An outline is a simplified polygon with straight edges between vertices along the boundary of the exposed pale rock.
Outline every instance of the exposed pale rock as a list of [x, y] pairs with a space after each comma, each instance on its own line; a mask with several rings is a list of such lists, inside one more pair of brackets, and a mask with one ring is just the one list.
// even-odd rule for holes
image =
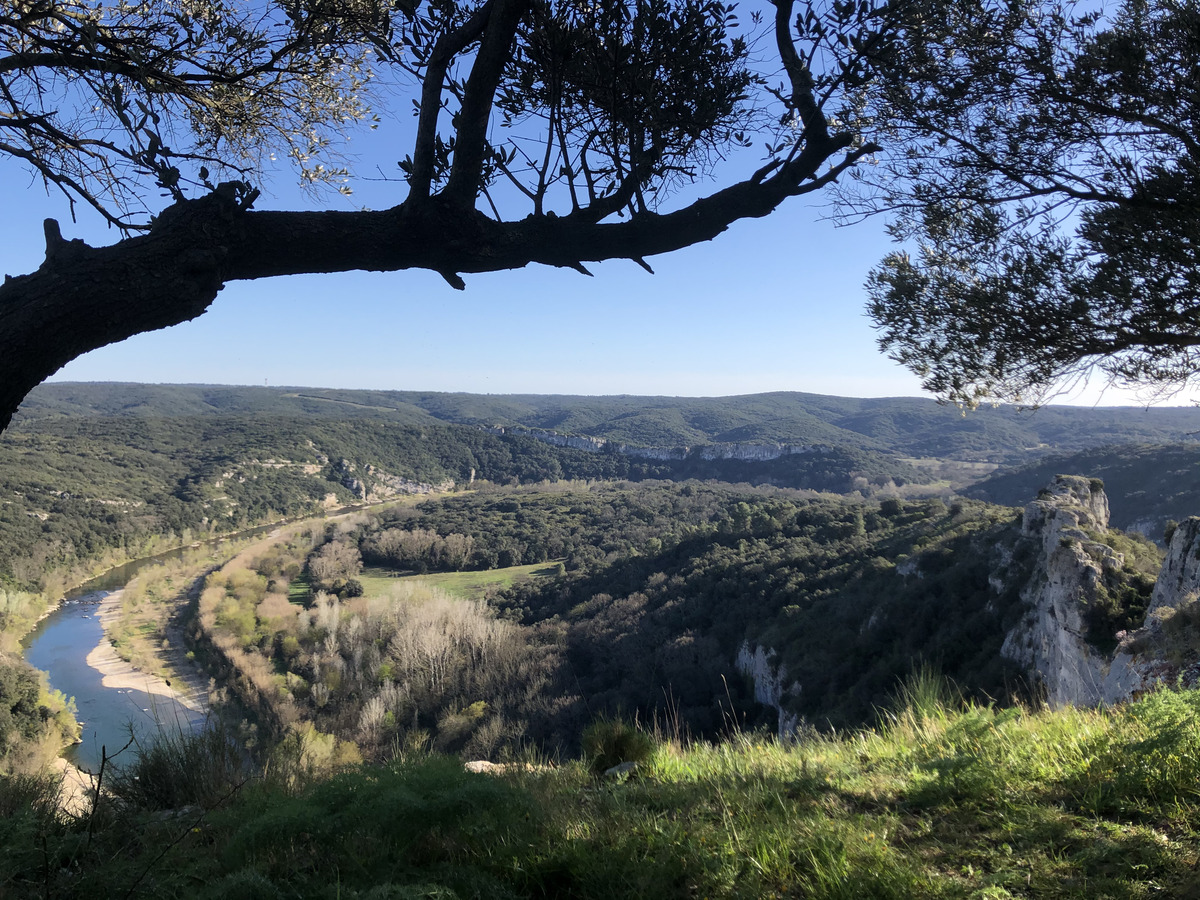
[[778, 715], [778, 735], [781, 739], [789, 737], [799, 730], [801, 718], [784, 707], [785, 694], [798, 694], [802, 686], [794, 680], [785, 687], [788, 677], [786, 667], [775, 663], [775, 651], [760, 645], [752, 647], [745, 641], [740, 648], [735, 662], [739, 672], [752, 678], [754, 689], [754, 697], [757, 702], [775, 709]]
[[1025, 508], [1022, 528], [1024, 536], [1038, 542], [1039, 552], [1031, 579], [1022, 590], [1022, 598], [1029, 606], [1029, 611], [1007, 635], [1001, 651], [1004, 656], [1023, 665], [1040, 682], [1051, 705], [1093, 706], [1106, 700], [1104, 686], [1110, 660], [1087, 642], [1085, 616], [1089, 607], [1098, 600], [1105, 568], [1122, 568], [1123, 557], [1090, 535], [1107, 532], [1108, 504], [1100, 483], [1076, 476], [1059, 476]]
[[536, 766], [530, 763], [495, 763], [485, 760], [475, 760], [464, 763], [464, 770], [477, 774], [502, 775], [515, 772], [525, 772], [529, 773], [547, 770], [548, 766]]
[[625, 761], [609, 768], [604, 771], [602, 777], [606, 779], [614, 779], [619, 780], [629, 778], [638, 768], [638, 763], [634, 761]]
[[1169, 543], [1163, 565], [1152, 595], [1149, 607], [1152, 616], [1154, 610], [1161, 608], [1177, 609], [1187, 603], [1194, 602], [1200, 594], [1200, 517], [1191, 517], [1178, 525]]
[[358, 473], [358, 467], [348, 459], [343, 458], [331, 465], [332, 474], [340, 484], [361, 500], [372, 503], [385, 501], [402, 495], [421, 494], [450, 490], [454, 485], [453, 480], [447, 480], [435, 485], [413, 481], [387, 472], [369, 464], [365, 466], [362, 478]]
[[700, 447], [698, 453], [701, 458], [707, 460], [771, 461], [783, 456], [816, 452], [821, 448], [810, 445], [796, 445], [772, 443], [719, 443]]
[[1178, 526], [1170, 542], [1143, 627], [1124, 635], [1112, 656], [1101, 653], [1085, 639], [1085, 616], [1088, 606], [1096, 600], [1105, 570], [1123, 566], [1123, 556], [1090, 536], [1107, 530], [1108, 501], [1096, 482], [1078, 477], [1060, 476], [1025, 509], [1023, 534], [1039, 542], [1040, 552], [1033, 577], [1022, 593], [1031, 610], [1007, 636], [1001, 653], [1027, 667], [1041, 682], [1051, 705], [1090, 706], [1122, 702], [1180, 678], [1179, 665], [1168, 662], [1162, 653], [1164, 617], [1195, 600], [1200, 593], [1200, 518], [1192, 518]]
[[464, 769], [469, 772], [479, 774], [496, 774], [504, 771], [502, 766], [486, 760], [475, 760], [464, 763]]
[[1192, 517], [1178, 525], [1170, 540], [1162, 568], [1151, 597], [1144, 627], [1125, 636], [1117, 648], [1104, 684], [1106, 701], [1111, 702], [1132, 698], [1163, 685], [1182, 683], [1190, 686], [1196, 679], [1196, 665], [1180, 667], [1178, 653], [1171, 654], [1172, 660], [1164, 659], [1164, 621], [1168, 615], [1196, 601], [1200, 593], [1200, 518]]

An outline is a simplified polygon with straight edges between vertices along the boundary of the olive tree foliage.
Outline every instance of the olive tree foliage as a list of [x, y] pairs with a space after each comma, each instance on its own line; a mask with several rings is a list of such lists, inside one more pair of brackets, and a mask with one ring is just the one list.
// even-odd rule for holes
[[1004, 399], [1035, 403], [1054, 390], [1097, 369], [1114, 383], [1172, 389], [1196, 380], [1200, 357], [1200, 6], [1179, 0], [1127, 0], [1115, 9], [1013, 0], [923, 0], [910, 6], [905, 27], [880, 71], [879, 142], [892, 148], [863, 179], [868, 188], [849, 198], [852, 212], [893, 212], [893, 233], [906, 247], [883, 260], [869, 278], [870, 308], [884, 351], [922, 376], [926, 388], [961, 405]]
[[[161, 3], [97, 0], [18, 0], [0, 20], [0, 153], [74, 199], [96, 207], [128, 236], [105, 248], [63, 239], [57, 222], [47, 221], [47, 258], [38, 270], [0, 286], [0, 427], [35, 384], [81, 353], [143, 331], [183, 322], [202, 313], [227, 281], [300, 273], [425, 268], [462, 289], [464, 274], [519, 268], [534, 263], [586, 270], [587, 262], [624, 257], [649, 269], [646, 258], [714, 238], [739, 218], [766, 216], [788, 198], [825, 188], [874, 149], [860, 128], [871, 64], [893, 26], [884, 0], [778, 0], [740, 21], [733, 7], [716, 0], [179, 0]], [[396, 151], [395, 204], [385, 210], [263, 211], [252, 209], [271, 157], [297, 162], [304, 182], [343, 182], [348, 173], [335, 161], [339, 133], [382, 115], [413, 116], [412, 138]], [[726, 179], [707, 196], [683, 201], [679, 186], [711, 174]]]
[[0, 154], [22, 164], [46, 185], [60, 190], [71, 204], [82, 200], [118, 229], [145, 230], [159, 192], [183, 200], [187, 187], [212, 188], [210, 177], [249, 178], [262, 167], [264, 152], [277, 149], [298, 163], [304, 178], [313, 181], [336, 179], [344, 171], [320, 161], [344, 128], [368, 115], [362, 91], [371, 75], [368, 37], [385, 22], [384, 10], [372, 0], [321, 0], [285, 3], [267, 10], [233, 0], [185, 0], [181, 2], [93, 2], [89, 0], [12, 0], [0, 14]]

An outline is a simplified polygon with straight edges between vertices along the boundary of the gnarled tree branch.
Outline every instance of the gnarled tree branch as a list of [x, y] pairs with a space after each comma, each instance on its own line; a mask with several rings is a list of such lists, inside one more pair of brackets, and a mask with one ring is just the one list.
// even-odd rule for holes
[[[100, 248], [62, 239], [52, 226], [46, 262], [32, 274], [7, 278], [0, 288], [0, 428], [6, 427], [23, 398], [33, 387], [81, 354], [139, 333], [185, 322], [203, 313], [227, 282], [294, 274], [327, 273], [354, 270], [391, 271], [419, 268], [440, 272], [455, 286], [463, 285], [457, 274], [518, 269], [534, 263], [580, 270], [584, 262], [624, 258], [646, 267], [645, 258], [713, 239], [738, 219], [764, 217], [790, 196], [816, 189], [833, 176], [818, 172], [832, 157], [849, 147], [850, 137], [834, 137], [821, 150], [807, 149], [766, 179], [742, 181], [667, 214], [646, 213], [625, 221], [598, 224], [585, 214], [529, 217], [520, 221], [498, 222], [473, 209], [435, 197], [425, 204], [403, 204], [384, 211], [326, 212], [244, 211], [224, 190], [168, 208], [150, 233]], [[849, 151], [830, 171], [835, 172], [852, 163], [870, 147]]]

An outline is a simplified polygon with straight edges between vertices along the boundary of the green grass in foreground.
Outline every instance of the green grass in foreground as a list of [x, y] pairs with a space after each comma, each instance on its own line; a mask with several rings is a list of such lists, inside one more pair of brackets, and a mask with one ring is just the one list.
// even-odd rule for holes
[[56, 819], [26, 782], [5, 781], [0, 797], [0, 896], [301, 897], [356, 898], [650, 897], [959, 898], [1200, 898], [1200, 692], [1165, 692], [1111, 711], [1028, 712], [946, 704], [928, 686], [909, 691], [906, 704], [874, 731], [786, 746], [760, 736], [737, 736], [719, 745], [661, 745], [632, 779], [616, 784], [594, 780], [583, 763], [496, 776], [468, 774], [454, 758], [434, 757], [354, 770], [292, 790], [267, 775], [247, 783], [213, 811], [174, 816], [103, 804], [89, 840], [86, 820]]
[[511, 587], [514, 582], [528, 578], [552, 577], [558, 573], [556, 561], [489, 570], [424, 574], [420, 575], [398, 575], [392, 570], [381, 567], [365, 567], [358, 577], [367, 597], [383, 596], [398, 582], [409, 579], [416, 579], [463, 599], [481, 599], [491, 588], [502, 589]]

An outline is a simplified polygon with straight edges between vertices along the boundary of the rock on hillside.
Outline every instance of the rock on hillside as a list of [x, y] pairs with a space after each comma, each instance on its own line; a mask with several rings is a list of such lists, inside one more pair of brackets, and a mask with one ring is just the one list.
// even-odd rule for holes
[[1105, 703], [1133, 698], [1162, 685], [1194, 686], [1200, 679], [1196, 623], [1200, 610], [1196, 603], [1200, 593], [1200, 518], [1192, 517], [1179, 525], [1171, 536], [1166, 556], [1149, 604], [1146, 620], [1142, 628], [1122, 635], [1104, 683]]
[[752, 646], [747, 642], [743, 642], [735, 661], [738, 671], [752, 680], [755, 700], [764, 705], [775, 709], [779, 716], [777, 732], [779, 738], [784, 739], [796, 732], [802, 724], [802, 718], [787, 708], [786, 703], [788, 693], [798, 693], [803, 687], [793, 679], [789, 685], [787, 667], [776, 663], [776, 652], [759, 645]]
[[1022, 593], [1030, 610], [1006, 637], [1002, 654], [1024, 665], [1043, 687], [1049, 704], [1088, 706], [1126, 701], [1158, 686], [1196, 679], [1195, 621], [1200, 611], [1194, 604], [1200, 593], [1200, 518], [1191, 518], [1176, 528], [1150, 598], [1143, 626], [1116, 634], [1119, 643], [1111, 653], [1101, 652], [1089, 638], [1089, 613], [1106, 599], [1105, 579], [1122, 570], [1124, 556], [1096, 538], [1107, 534], [1108, 506], [1100, 483], [1077, 476], [1059, 476], [1025, 509], [1023, 533], [1039, 542], [1040, 550], [1034, 573]]
[[1108, 505], [1101, 483], [1076, 476], [1059, 476], [1026, 507], [1022, 527], [1024, 536], [1037, 542], [1039, 551], [1033, 574], [1021, 593], [1030, 610], [1007, 635], [1001, 654], [1023, 665], [1042, 686], [1051, 705], [1095, 705], [1104, 700], [1103, 685], [1110, 660], [1088, 641], [1088, 611], [1101, 601], [1106, 571], [1119, 571], [1125, 562], [1123, 556], [1090, 535], [1107, 533]]
[[[1010, 532], [993, 545], [975, 545], [971, 562], [986, 569], [991, 605], [1021, 599], [1017, 620], [994, 617], [999, 654], [1039, 686], [1050, 706], [1094, 706], [1126, 701], [1161, 684], [1188, 683], [1200, 675], [1200, 518], [1192, 518], [1177, 527], [1158, 573], [1158, 551], [1142, 537], [1109, 530], [1109, 506], [1101, 481], [1078, 476], [1057, 476], [1023, 511], [1019, 536]], [[781, 737], [802, 725], [794, 700], [812, 688], [787, 669], [774, 647], [744, 642], [736, 659], [737, 668], [753, 682], [755, 700], [778, 711]], [[896, 573], [919, 582], [927, 579], [921, 563], [939, 564], [916, 553], [896, 566]], [[856, 611], [865, 634], [887, 618], [883, 598], [877, 608]], [[935, 623], [928, 623], [933, 643], [946, 639]], [[929, 585], [929, 590], [955, 589], [955, 581]]]

